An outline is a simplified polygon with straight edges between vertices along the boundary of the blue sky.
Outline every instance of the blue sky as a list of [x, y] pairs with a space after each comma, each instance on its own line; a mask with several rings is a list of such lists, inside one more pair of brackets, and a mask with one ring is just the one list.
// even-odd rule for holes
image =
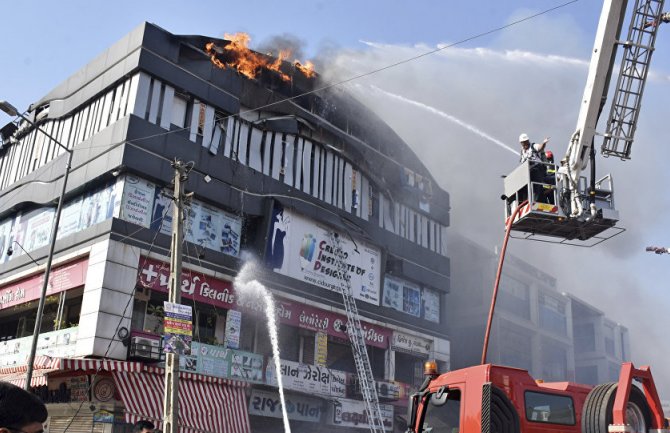
[[[314, 56], [325, 46], [360, 48], [362, 40], [388, 44], [414, 45], [419, 43], [434, 46], [439, 43], [452, 42], [501, 26], [516, 18], [528, 15], [565, 3], [561, 1], [516, 0], [503, 2], [492, 0], [467, 2], [423, 0], [409, 2], [376, 0], [364, 1], [345, 0], [339, 1], [204, 1], [193, 2], [163, 1], [130, 1], [98, 2], [84, 1], [52, 2], [28, 0], [14, 3], [3, 10], [4, 43], [0, 47], [4, 67], [0, 73], [2, 97], [20, 108], [26, 107], [143, 21], [150, 21], [175, 34], [195, 34], [222, 36], [224, 32], [244, 31], [250, 33], [253, 44], [281, 34], [290, 33], [303, 41], [307, 56]], [[574, 29], [571, 42], [553, 48], [557, 53], [573, 51], [574, 39], [590, 40], [599, 10], [597, 2], [582, 0], [549, 13], [552, 19], [562, 20], [566, 26]], [[542, 20], [538, 19], [505, 31], [516, 45], [537, 46], [537, 33], [542, 34], [542, 41], [549, 37], [542, 29]], [[473, 46], [507, 45], [508, 40], [496, 33], [467, 44]], [[528, 34], [524, 41], [517, 41], [514, 35]]]
[[[452, 228], [489, 248], [500, 243], [502, 217], [500, 176], [513, 169], [518, 159], [494, 141], [515, 145], [520, 132], [527, 132], [535, 142], [551, 135], [550, 148], [559, 155], [564, 151], [575, 124], [601, 4], [592, 0], [581, 0], [523, 23], [347, 85], [348, 89], [371, 107], [407, 141], [452, 197]], [[0, 46], [0, 97], [23, 110], [143, 21], [150, 21], [175, 34], [197, 34], [221, 37], [226, 32], [246, 31], [252, 36], [252, 46], [278, 35], [290, 34], [299, 39], [307, 58], [331, 54], [324, 75], [339, 79], [366, 72], [493, 29], [564, 3], [560, 0], [400, 1], [393, 0], [193, 2], [159, 1], [121, 1], [101, 3], [88, 1], [41, 2], [19, 1], [3, 9], [3, 42]], [[512, 241], [509, 252], [558, 277], [560, 291], [572, 292], [630, 328], [635, 362], [656, 365], [656, 372], [662, 371], [670, 355], [663, 330], [669, 328], [670, 295], [666, 290], [670, 275], [670, 256], [658, 257], [644, 252], [645, 245], [670, 245], [665, 219], [670, 201], [664, 187], [669, 180], [666, 161], [670, 160], [670, 146], [664, 144], [670, 94], [670, 27], [661, 29], [652, 71], [655, 78], [648, 84], [632, 161], [600, 160], [599, 170], [614, 172], [617, 188], [617, 203], [626, 232], [614, 240], [588, 250]], [[664, 372], [663, 382], [670, 385], [670, 373]], [[10, 120], [2, 113], [0, 123]]]

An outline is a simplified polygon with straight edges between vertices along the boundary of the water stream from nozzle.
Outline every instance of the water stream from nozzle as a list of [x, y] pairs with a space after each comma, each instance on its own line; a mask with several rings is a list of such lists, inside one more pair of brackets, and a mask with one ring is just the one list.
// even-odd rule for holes
[[266, 287], [255, 279], [256, 267], [253, 262], [247, 262], [242, 268], [236, 277], [234, 285], [237, 294], [242, 302], [244, 303], [248, 300], [256, 301], [260, 299], [264, 305], [264, 312], [266, 316], [269, 335], [272, 347], [273, 358], [281, 405], [282, 415], [285, 433], [291, 433], [286, 407], [281, 370], [280, 355], [278, 340], [278, 330], [276, 322], [276, 309], [273, 297]]

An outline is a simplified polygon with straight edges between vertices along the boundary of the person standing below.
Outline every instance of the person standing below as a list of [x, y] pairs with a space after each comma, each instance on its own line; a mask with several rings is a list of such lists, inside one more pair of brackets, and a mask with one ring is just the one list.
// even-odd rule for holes
[[153, 433], [155, 430], [155, 426], [152, 422], [145, 420], [141, 420], [134, 424], [133, 429], [133, 433]]
[[35, 395], [19, 387], [7, 382], [0, 382], [0, 433], [43, 433], [44, 429], [43, 424], [47, 421], [48, 413], [46, 407], [42, 401]]

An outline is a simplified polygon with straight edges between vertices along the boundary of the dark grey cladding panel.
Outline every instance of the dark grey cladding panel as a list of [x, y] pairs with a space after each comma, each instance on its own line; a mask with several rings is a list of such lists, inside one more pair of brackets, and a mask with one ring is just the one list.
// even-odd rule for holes
[[223, 82], [230, 81], [232, 88], [235, 81], [232, 77], [232, 72], [227, 71], [213, 70], [210, 61], [205, 57], [199, 61], [192, 61], [187, 64], [176, 64], [150, 51], [143, 50], [139, 63], [139, 68], [179, 89], [186, 89], [187, 92], [195, 97], [230, 113], [237, 113], [240, 109], [240, 101], [227, 90], [212, 84], [212, 75], [221, 76], [217, 80]]

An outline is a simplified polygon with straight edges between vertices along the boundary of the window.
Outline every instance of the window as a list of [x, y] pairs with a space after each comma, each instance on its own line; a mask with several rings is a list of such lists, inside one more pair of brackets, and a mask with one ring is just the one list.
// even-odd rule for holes
[[423, 375], [423, 365], [424, 359], [400, 352], [395, 351], [395, 380], [405, 383], [418, 388], [422, 383], [424, 378]]
[[541, 364], [542, 378], [547, 381], [558, 381], [567, 380], [567, 349], [554, 340], [546, 340], [541, 343]]
[[327, 358], [327, 367], [333, 369], [352, 373], [356, 372], [351, 344], [349, 342], [345, 343], [341, 343], [334, 340], [329, 336]]
[[567, 335], [567, 323], [565, 307], [565, 302], [552, 296], [542, 294], [540, 297], [540, 306], [539, 310], [540, 326], [544, 329], [562, 335]]
[[456, 389], [449, 389], [441, 396], [437, 393], [432, 393], [428, 399], [428, 403], [423, 421], [423, 425], [422, 432], [441, 433], [458, 433], [460, 429], [460, 391]]
[[529, 286], [527, 284], [508, 275], [504, 275], [502, 281], [501, 289], [498, 300], [498, 304], [500, 308], [517, 316], [529, 320], [530, 318]]
[[595, 331], [594, 326], [591, 322], [586, 324], [576, 325], [574, 328], [574, 344], [576, 353], [580, 353], [589, 352], [595, 351]]
[[534, 392], [527, 391], [525, 394], [525, 399], [526, 417], [528, 421], [568, 425], [575, 425], [575, 415], [573, 402], [571, 397], [554, 394]]

